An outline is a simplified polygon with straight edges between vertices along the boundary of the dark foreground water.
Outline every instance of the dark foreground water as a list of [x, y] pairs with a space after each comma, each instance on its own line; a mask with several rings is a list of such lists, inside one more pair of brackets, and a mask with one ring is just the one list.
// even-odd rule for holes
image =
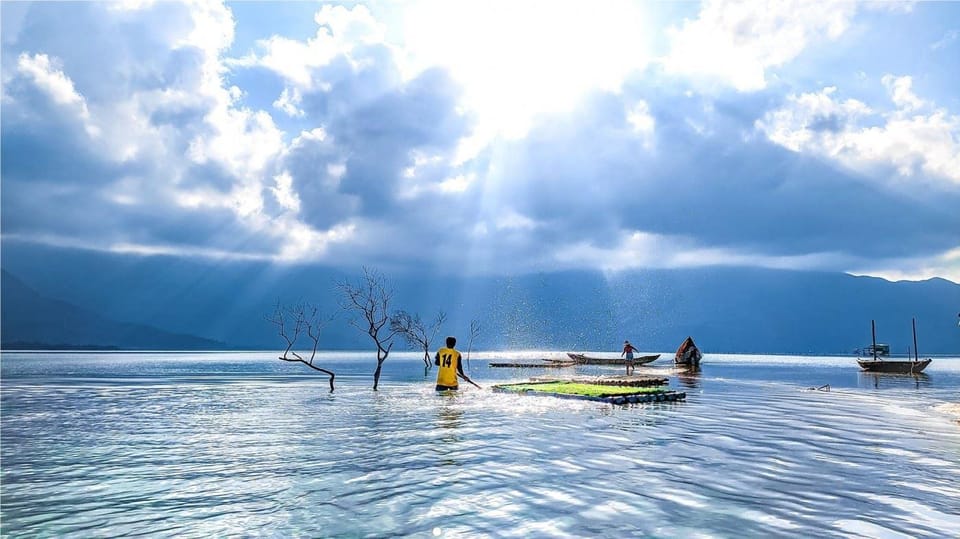
[[[495, 381], [522, 380], [545, 371], [489, 368], [486, 360], [472, 358], [472, 374], [485, 390], [468, 389], [456, 396], [436, 396], [419, 360], [407, 353], [389, 358], [379, 392], [371, 392], [371, 354], [325, 353], [321, 362], [339, 373], [336, 393], [329, 394], [325, 379], [298, 365], [280, 363], [271, 353], [5, 353], [2, 357], [0, 532], [4, 537], [223, 536], [322, 537], [387, 536], [610, 537], [960, 537], [960, 428], [950, 404], [960, 402], [960, 359], [937, 358], [921, 378], [860, 374], [852, 358], [706, 355], [701, 375], [670, 377], [670, 386], [687, 391], [686, 403], [618, 406], [590, 402], [495, 394], [486, 389]], [[484, 359], [533, 359], [544, 353], [483, 354]], [[619, 373], [617, 368], [591, 367], [577, 373]], [[806, 389], [830, 383], [830, 392]]]

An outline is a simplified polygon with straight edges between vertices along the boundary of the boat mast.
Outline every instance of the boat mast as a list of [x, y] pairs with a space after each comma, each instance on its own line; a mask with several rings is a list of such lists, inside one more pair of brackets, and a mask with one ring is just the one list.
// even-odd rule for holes
[[872, 344], [873, 358], [875, 362], [877, 359], [877, 351], [875, 333], [875, 321], [871, 320], [872, 340]]
[[915, 361], [919, 360], [918, 356], [917, 343], [916, 331], [915, 318], [912, 318], [912, 322], [913, 334]]

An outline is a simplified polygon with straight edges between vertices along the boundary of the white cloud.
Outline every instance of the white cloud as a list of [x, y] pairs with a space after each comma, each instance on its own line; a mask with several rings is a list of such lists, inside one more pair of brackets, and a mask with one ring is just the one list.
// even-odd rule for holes
[[325, 81], [314, 79], [316, 69], [329, 64], [334, 59], [342, 55], [351, 60], [351, 52], [358, 46], [385, 42], [386, 28], [374, 18], [365, 5], [357, 5], [349, 9], [342, 6], [324, 5], [315, 15], [314, 19], [319, 27], [316, 34], [305, 42], [276, 35], [257, 42], [262, 54], [253, 53], [243, 58], [226, 60], [228, 65], [245, 67], [260, 66], [272, 70], [281, 76], [289, 83], [301, 89], [323, 89]]
[[[844, 129], [848, 122], [854, 122], [861, 117], [872, 113], [871, 109], [864, 103], [855, 99], [835, 100], [833, 96], [836, 92], [837, 87], [827, 87], [818, 93], [809, 93], [788, 96], [786, 106], [766, 114], [763, 120], [757, 123], [758, 128], [762, 129], [771, 140], [797, 153], [815, 144], [822, 138], [831, 137], [831, 133]], [[825, 148], [824, 151], [829, 155], [838, 154], [841, 148]]]
[[300, 211], [300, 200], [298, 195], [293, 189], [293, 181], [292, 177], [288, 171], [284, 172], [274, 177], [276, 185], [270, 188], [272, 192], [281, 206], [296, 213]]
[[18, 56], [17, 68], [19, 72], [30, 78], [37, 87], [46, 94], [57, 104], [72, 109], [78, 118], [84, 123], [87, 133], [92, 136], [100, 134], [100, 129], [92, 123], [87, 103], [84, 97], [77, 92], [73, 82], [62, 70], [57, 68], [56, 61], [52, 61], [48, 55], [42, 53], [31, 55], [23, 53]]
[[739, 266], [762, 267], [774, 269], [831, 269], [850, 261], [851, 257], [836, 253], [810, 253], [795, 255], [773, 255], [732, 248], [702, 246], [690, 237], [635, 231], [623, 231], [617, 243], [609, 246], [599, 247], [587, 242], [579, 242], [561, 247], [555, 251], [555, 262], [567, 267], [588, 267], [608, 272], [645, 268], [684, 268], [718, 266]]
[[508, 209], [500, 213], [496, 219], [495, 228], [500, 231], [507, 230], [532, 230], [538, 227], [538, 222], [512, 209]]
[[448, 178], [440, 182], [437, 187], [440, 192], [447, 193], [460, 193], [465, 192], [476, 179], [475, 174], [462, 174]]
[[[861, 102], [851, 99], [841, 101], [834, 98], [836, 88], [827, 88], [820, 92], [790, 95], [782, 108], [768, 113], [756, 125], [771, 141], [797, 152], [807, 152], [831, 158], [850, 168], [873, 176], [879, 168], [892, 168], [900, 178], [919, 176], [941, 179], [960, 184], [960, 117], [927, 104], [912, 93], [910, 77], [885, 76], [883, 80], [897, 109], [886, 113], [872, 110]], [[924, 114], [917, 110], [927, 106], [931, 111]]]
[[898, 107], [904, 111], [909, 111], [922, 107], [925, 103], [915, 95], [912, 90], [912, 77], [908, 76], [897, 77], [887, 74], [882, 77], [882, 82], [887, 88], [893, 101]]
[[289, 88], [283, 90], [279, 98], [273, 104], [274, 107], [285, 112], [288, 116], [295, 117], [303, 117], [305, 113], [300, 107], [302, 100], [302, 96], [298, 88]]
[[930, 49], [936, 51], [945, 48], [949, 46], [956, 41], [960, 35], [960, 30], [953, 29], [946, 32], [942, 38], [930, 45]]
[[671, 27], [667, 32], [672, 44], [669, 54], [662, 60], [667, 72], [720, 80], [742, 91], [762, 90], [767, 84], [766, 69], [783, 65], [796, 57], [812, 42], [824, 39], [836, 39], [846, 30], [857, 7], [854, 2], [809, 2], [802, 0], [758, 4], [751, 2], [729, 2], [708, 0], [695, 20], [685, 20], [681, 28]]
[[586, 93], [592, 90], [618, 91], [627, 74], [647, 66], [653, 30], [649, 27], [643, 4], [612, 0], [587, 4], [574, 1], [477, 2], [471, 3], [425, 0], [410, 4], [403, 11], [403, 45], [408, 54], [407, 78], [427, 67], [438, 65], [448, 68], [465, 89], [464, 106], [478, 113], [480, 137], [484, 140], [500, 135], [520, 138], [538, 115], [568, 111]]
[[656, 121], [650, 112], [648, 104], [642, 99], [626, 109], [626, 119], [627, 123], [635, 134], [642, 138], [644, 147], [649, 150], [653, 145]]
[[85, 118], [89, 116], [84, 98], [77, 93], [71, 80], [60, 70], [55, 68], [46, 54], [29, 55], [24, 53], [18, 57], [18, 70], [22, 73], [29, 75], [36, 85], [53, 99], [57, 103], [63, 105], [77, 105]]
[[938, 277], [950, 280], [956, 283], [960, 283], [960, 247], [958, 247], [930, 257], [872, 261], [862, 261], [853, 265], [854, 269], [848, 272], [854, 275], [867, 275], [881, 277], [893, 281], [905, 280], [914, 281], [923, 280]]
[[356, 225], [352, 223], [346, 223], [335, 226], [328, 230], [319, 231], [298, 221], [290, 220], [276, 223], [272, 233], [282, 247], [274, 260], [285, 262], [299, 263], [322, 259], [333, 245], [348, 243], [354, 236], [356, 232]]

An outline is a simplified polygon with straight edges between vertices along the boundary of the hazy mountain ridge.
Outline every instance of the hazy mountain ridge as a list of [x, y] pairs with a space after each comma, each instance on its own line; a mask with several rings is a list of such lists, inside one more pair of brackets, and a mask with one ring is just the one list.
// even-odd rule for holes
[[0, 274], [0, 303], [2, 307], [2, 317], [0, 321], [0, 337], [3, 349], [187, 349], [222, 349], [226, 347], [225, 343], [192, 335], [168, 332], [143, 324], [119, 322], [104, 317], [93, 311], [61, 300], [44, 297], [4, 269]]
[[[910, 318], [917, 317], [920, 354], [960, 354], [960, 328], [956, 327], [960, 304], [960, 285], [940, 278], [911, 283], [842, 274], [744, 268], [716, 267], [691, 269], [629, 271], [612, 276], [587, 271], [533, 274], [513, 277], [455, 277], [384, 271], [397, 293], [391, 307], [415, 312], [430, 320], [440, 308], [449, 316], [442, 333], [456, 335], [465, 343], [471, 318], [479, 320], [484, 327], [474, 349], [616, 350], [628, 338], [643, 350], [670, 351], [691, 334], [707, 353], [847, 354], [870, 342], [870, 319], [877, 319], [878, 342], [889, 343], [895, 353], [905, 353], [912, 344]], [[327, 349], [368, 349], [370, 341], [347, 323], [347, 315], [338, 306], [337, 282], [348, 276], [341, 271], [312, 266], [279, 266], [262, 263], [195, 261], [165, 257], [134, 257], [75, 251], [35, 249], [13, 256], [4, 248], [4, 266], [16, 275], [29, 276], [29, 284], [43, 295], [64, 301], [34, 306], [27, 310], [14, 309], [3, 296], [3, 342], [36, 340], [13, 330], [44, 316], [43, 309], [59, 309], [66, 302], [101, 314], [104, 318], [154, 326], [170, 333], [201, 335], [225, 348], [276, 348], [282, 343], [265, 317], [277, 302], [312, 301], [337, 318], [326, 327], [320, 345]], [[63, 263], [53, 266], [44, 263], [53, 250]], [[112, 335], [89, 326], [89, 337]], [[114, 344], [87, 339], [76, 344]]]

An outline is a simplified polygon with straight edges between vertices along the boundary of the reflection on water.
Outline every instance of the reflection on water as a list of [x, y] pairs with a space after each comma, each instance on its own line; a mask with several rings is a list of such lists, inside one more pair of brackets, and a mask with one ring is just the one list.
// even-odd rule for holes
[[[387, 362], [379, 393], [370, 391], [373, 360], [336, 362], [338, 389], [330, 395], [325, 380], [264, 358], [228, 354], [152, 356], [19, 356], [3, 355], [0, 519], [3, 536], [79, 537], [144, 535], [164, 537], [257, 536], [431, 536], [437, 527], [443, 536], [570, 537], [953, 537], [960, 536], [960, 430], [942, 408], [957, 399], [960, 371], [937, 371], [920, 379], [861, 376], [854, 368], [806, 364], [792, 366], [751, 360], [749, 365], [707, 363], [699, 373], [670, 373], [672, 388], [692, 388], [685, 402], [621, 406], [465, 389], [454, 395], [437, 395], [417, 360]], [[475, 359], [471, 376], [484, 386], [497, 381], [520, 381], [516, 373], [500, 372]], [[578, 374], [619, 374], [619, 369], [577, 369]], [[824, 383], [832, 384], [831, 392], [804, 390]]]
[[682, 387], [693, 389], [699, 389], [701, 386], [701, 382], [700, 377], [702, 373], [700, 366], [696, 365], [688, 368], [682, 371], [678, 372], [676, 376], [679, 383]]
[[918, 389], [931, 386], [932, 379], [927, 373], [901, 374], [862, 372], [859, 374], [861, 381], [861, 387], [871, 387], [875, 389], [888, 388], [909, 388]]
[[454, 429], [461, 426], [461, 420], [464, 414], [463, 410], [453, 406], [441, 406], [438, 415], [439, 416], [438, 427], [445, 429]]

